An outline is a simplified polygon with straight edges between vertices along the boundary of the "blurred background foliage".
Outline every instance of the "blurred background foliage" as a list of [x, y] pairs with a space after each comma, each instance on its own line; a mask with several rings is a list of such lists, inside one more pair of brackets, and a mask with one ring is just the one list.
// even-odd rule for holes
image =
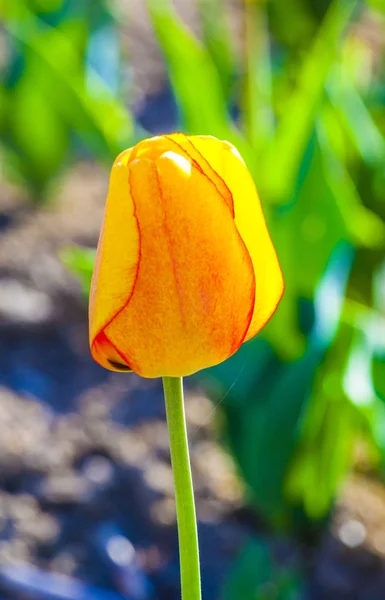
[[11, 175], [24, 179], [31, 192], [31, 198], [36, 201], [44, 199], [48, 184], [82, 151], [108, 161], [132, 141], [133, 124], [129, 112], [117, 98], [119, 84], [119, 46], [115, 19], [105, 2], [81, 0], [18, 0], [2, 3], [0, 15], [4, 24], [6, 55], [2, 70], [2, 81], [0, 91], [0, 130], [5, 166], [12, 171]]
[[[321, 530], [344, 478], [351, 468], [365, 469], [385, 478], [385, 3], [381, 0], [239, 0], [238, 8], [242, 13], [242, 48], [236, 48], [224, 0], [195, 0], [200, 22], [200, 36], [192, 32], [169, 0], [146, 0], [149, 17], [164, 58], [179, 117], [175, 127], [191, 134], [209, 134], [232, 141], [240, 150], [254, 176], [286, 279], [286, 294], [276, 314], [264, 331], [224, 364], [198, 376], [207, 386], [223, 420], [223, 442], [229, 448], [245, 483], [248, 503], [275, 529], [302, 538]], [[122, 60], [114, 5], [100, 0], [16, 0], [0, 5], [6, 53], [1, 65], [0, 110], [1, 151], [6, 175], [27, 185], [33, 203], [51, 197], [52, 184], [79, 155], [110, 163], [118, 152], [148, 134], [127, 108], [130, 100], [122, 94]], [[275, 568], [257, 540], [245, 549], [227, 583], [224, 599], [297, 598], [297, 575], [275, 575], [275, 594], [264, 593], [263, 581], [255, 581], [256, 563], [262, 576]], [[95, 251], [77, 247], [63, 249], [62, 260], [78, 277], [87, 296]]]

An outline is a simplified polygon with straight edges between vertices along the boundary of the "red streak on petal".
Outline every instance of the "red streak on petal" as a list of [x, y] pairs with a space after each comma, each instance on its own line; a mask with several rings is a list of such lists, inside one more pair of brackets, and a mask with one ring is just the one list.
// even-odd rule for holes
[[[256, 299], [256, 281], [255, 274], [253, 266], [252, 267], [253, 279], [253, 284], [254, 282], [253, 288], [254, 290], [253, 299], [250, 306], [249, 312], [247, 316], [247, 325], [244, 333], [239, 343], [233, 344], [232, 349], [232, 353], [234, 353], [238, 350], [245, 340], [246, 337], [249, 330], [252, 319], [254, 312], [255, 305]], [[249, 257], [251, 264], [252, 265], [252, 260], [247, 249], [245, 245], [244, 246], [246, 251]]]

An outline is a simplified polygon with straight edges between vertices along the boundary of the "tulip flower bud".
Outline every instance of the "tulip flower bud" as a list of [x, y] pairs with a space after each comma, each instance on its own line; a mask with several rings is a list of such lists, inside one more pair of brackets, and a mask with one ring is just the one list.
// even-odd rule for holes
[[132, 370], [145, 377], [185, 376], [225, 360], [263, 327], [274, 312], [283, 294], [283, 278], [274, 247], [268, 232], [258, 196], [251, 176], [237, 150], [229, 143], [206, 136], [187, 136], [178, 133], [145, 140], [118, 156], [112, 169], [103, 225], [100, 237], [90, 296], [90, 345], [94, 359], [109, 370]]

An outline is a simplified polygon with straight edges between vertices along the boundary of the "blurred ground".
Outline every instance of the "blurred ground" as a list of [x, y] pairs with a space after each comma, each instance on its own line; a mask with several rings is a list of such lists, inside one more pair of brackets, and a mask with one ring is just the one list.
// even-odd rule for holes
[[[134, 600], [149, 598], [178, 600], [177, 542], [167, 432], [160, 382], [107, 373], [92, 362], [88, 349], [86, 308], [77, 283], [60, 263], [59, 251], [71, 242], [94, 246], [97, 240], [109, 174], [89, 162], [81, 162], [58, 185], [57, 202], [43, 207], [32, 207], [23, 193], [2, 181], [0, 189], [0, 587], [1, 598], [44, 597], [23, 595], [15, 582], [4, 577], [3, 566], [25, 561], [46, 569], [83, 579], [90, 584], [119, 591]], [[285, 555], [295, 561], [305, 556], [310, 576], [308, 595], [312, 600], [380, 600], [385, 597], [385, 488], [381, 483], [356, 475], [349, 480], [342, 492], [327, 534], [317, 546], [294, 548], [288, 540], [269, 538], [274, 549], [285, 548]], [[230, 460], [218, 442], [216, 416], [203, 392], [193, 386], [187, 389], [186, 402], [200, 533], [204, 598], [215, 600], [233, 559], [253, 532], [268, 532], [243, 505], [242, 492]], [[164, 69], [142, 9], [132, 13], [133, 18], [122, 34], [133, 64], [134, 107], [146, 118], [153, 118], [154, 127], [172, 127], [172, 104], [162, 105], [162, 94], [148, 102], [148, 94], [159, 92], [164, 84]], [[194, 22], [188, 0], [178, 3], [186, 18]], [[240, 24], [235, 17], [235, 38], [240, 39]], [[130, 543], [136, 548], [133, 561]], [[125, 2], [128, 11], [132, 2]]]
[[[92, 362], [88, 350], [86, 308], [77, 284], [60, 263], [59, 250], [72, 242], [92, 245], [96, 242], [106, 192], [107, 174], [93, 164], [81, 163], [60, 184], [57, 203], [34, 209], [18, 191], [3, 181], [0, 193], [0, 449], [0, 470], [0, 565], [26, 560], [43, 568], [78, 576], [93, 584], [116, 587], [114, 561], [108, 556], [108, 539], [121, 535], [128, 536], [137, 551], [139, 572], [147, 573], [158, 590], [159, 598], [178, 598], [177, 549], [172, 485], [164, 407], [159, 381], [146, 381], [131, 375], [109, 374]], [[317, 549], [289, 548], [291, 557], [306, 552], [313, 583], [312, 598], [380, 599], [385, 581], [385, 489], [382, 484], [354, 476], [342, 492], [329, 532]], [[200, 529], [205, 597], [215, 598], [231, 562], [247, 538], [262, 526], [242, 507], [242, 492], [230, 460], [217, 443], [216, 416], [203, 392], [193, 387], [187, 391], [187, 410]]]

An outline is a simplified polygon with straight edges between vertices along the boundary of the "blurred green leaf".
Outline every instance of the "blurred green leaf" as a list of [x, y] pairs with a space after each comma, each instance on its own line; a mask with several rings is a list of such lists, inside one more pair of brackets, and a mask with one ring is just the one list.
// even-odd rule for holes
[[328, 352], [325, 359], [317, 374], [313, 385], [308, 407], [301, 428], [300, 438], [292, 458], [285, 480], [285, 492], [292, 503], [303, 506], [307, 515], [314, 519], [320, 519], [327, 513], [338, 489], [351, 464], [353, 444], [357, 434], [357, 416], [347, 400], [343, 391], [342, 378], [347, 356], [347, 350], [352, 339], [352, 329], [346, 326], [340, 331], [337, 339]]
[[[378, 350], [373, 353], [371, 369], [372, 369], [373, 384], [375, 391], [376, 395], [381, 399], [385, 407], [385, 350]], [[382, 333], [382, 335], [385, 335], [385, 319], [384, 319], [380, 330]], [[384, 444], [384, 451], [385, 449], [385, 442]]]
[[64, 2], [64, 0], [33, 0], [33, 4], [37, 10], [41, 11], [43, 13], [49, 13], [57, 11], [63, 6]]
[[226, 139], [234, 143], [243, 155], [247, 154], [244, 141], [231, 123], [228, 112], [226, 99], [222, 87], [220, 76], [207, 49], [194, 36], [179, 18], [168, 0], [146, 0], [154, 29], [162, 49], [168, 66], [171, 82], [183, 115], [184, 125], [189, 134], [210, 134], [222, 139]]
[[18, 85], [10, 92], [9, 99], [12, 109], [8, 116], [8, 127], [16, 148], [20, 153], [22, 160], [21, 166], [23, 170], [22, 175], [29, 181], [34, 183], [36, 192], [44, 187], [45, 182], [62, 167], [67, 152], [68, 142], [68, 131], [43, 94], [33, 78], [26, 75]]
[[88, 299], [96, 253], [96, 250], [78, 246], [73, 246], [63, 249], [61, 252], [60, 257], [63, 263], [78, 279], [81, 285], [82, 292], [85, 298]]
[[296, 189], [292, 203], [274, 212], [270, 222], [272, 235], [285, 277], [286, 285], [285, 293], [277, 312], [263, 333], [279, 352], [281, 356], [293, 358], [303, 350], [304, 339], [299, 330], [298, 315], [298, 302], [301, 297], [311, 299], [319, 282], [323, 275], [333, 250], [341, 240], [347, 241], [350, 237], [347, 230], [347, 225], [339, 207], [340, 199], [336, 197], [337, 190], [332, 187], [321, 147], [319, 135], [313, 134], [303, 159], [296, 184]]
[[302, 582], [298, 572], [293, 569], [279, 567], [275, 562], [268, 544], [262, 541], [251, 540], [244, 548], [235, 562], [226, 581], [222, 598], [226, 600], [298, 600], [301, 592]]
[[62, 110], [66, 110], [67, 118], [77, 117], [76, 126], [77, 131], [88, 141], [90, 136], [97, 137], [103, 143], [108, 154], [113, 157], [126, 146], [132, 135], [132, 122], [128, 113], [124, 108], [113, 96], [108, 88], [97, 74], [91, 70], [88, 74], [88, 80], [86, 85], [80, 60], [73, 47], [70, 39], [60, 33], [60, 30], [45, 26], [42, 30], [36, 25], [36, 21], [31, 17], [27, 27], [21, 27], [10, 23], [9, 28], [15, 38], [21, 41], [28, 48], [35, 63], [46, 69], [49, 76], [45, 82], [51, 81], [51, 87], [55, 92], [56, 100]]
[[270, 0], [271, 24], [274, 34], [280, 43], [286, 46], [298, 48], [298, 46], [302, 47], [314, 34], [316, 23], [310, 7], [310, 3], [302, 0], [285, 0], [285, 3], [280, 0]]
[[228, 131], [228, 116], [226, 102], [222, 89], [219, 76], [208, 52], [187, 28], [177, 15], [168, 0], [148, 0], [148, 6], [152, 23], [167, 62], [172, 83], [183, 113], [187, 129], [191, 134], [212, 134], [225, 138]]
[[[5, 27], [12, 45], [12, 57], [7, 76], [0, 86], [0, 96], [5, 99], [1, 106], [2, 136], [4, 144], [19, 157], [15, 165], [25, 179], [29, 181], [37, 198], [44, 196], [44, 190], [52, 177], [56, 176], [65, 164], [65, 158], [70, 155], [79, 139], [96, 156], [110, 161], [132, 141], [133, 125], [130, 116], [93, 68], [87, 68], [83, 52], [90, 23], [85, 20], [83, 24], [76, 19], [60, 21], [53, 27], [48, 22], [29, 11], [26, 3], [16, 3], [6, 12]], [[80, 22], [81, 30], [76, 26], [74, 31], [74, 25]]]
[[334, 107], [340, 113], [353, 142], [362, 159], [369, 165], [373, 167], [377, 167], [384, 164], [385, 158], [385, 138], [381, 133], [364, 103], [359, 93], [344, 72], [342, 66], [336, 64], [328, 81], [327, 90]]
[[267, 13], [260, 2], [245, 3], [246, 62], [247, 68], [244, 80], [244, 89], [243, 104], [245, 133], [255, 153], [255, 170], [259, 163], [261, 155], [265, 150], [267, 142], [271, 139], [274, 129], [274, 117], [272, 103], [272, 79], [270, 53], [270, 43], [268, 31]]
[[325, 179], [334, 199], [335, 208], [339, 212], [344, 224], [343, 229], [348, 232], [350, 239], [356, 244], [376, 248], [385, 246], [385, 224], [378, 215], [364, 206], [353, 181], [344, 163], [333, 150], [333, 145], [330, 139], [330, 133], [321, 121], [318, 125], [318, 136], [322, 150], [323, 171]]
[[221, 366], [211, 369], [210, 373], [223, 382], [224, 397], [222, 401], [224, 408], [227, 435], [231, 451], [249, 488], [253, 502], [275, 526], [285, 528], [290, 526], [293, 516], [285, 494], [285, 483], [289, 466], [300, 436], [303, 418], [309, 403], [313, 383], [326, 351], [333, 342], [339, 324], [352, 257], [352, 251], [347, 245], [335, 250], [322, 280], [317, 289], [315, 304], [315, 319], [305, 353], [299, 359], [289, 362], [281, 362], [267, 344], [258, 339], [252, 340], [241, 349], [244, 359], [234, 357]]
[[[376, 269], [374, 274], [373, 281], [373, 307], [379, 311], [382, 311], [385, 319], [385, 260], [382, 260]], [[385, 336], [382, 339], [384, 347], [385, 345]]]
[[375, 393], [371, 373], [371, 364], [374, 348], [367, 330], [368, 324], [356, 329], [353, 343], [351, 347], [344, 377], [344, 389], [353, 404], [363, 410], [372, 405], [375, 398]]
[[332, 66], [338, 55], [341, 38], [348, 24], [357, 2], [356, 0], [334, 0], [320, 28], [316, 38], [305, 59], [299, 73], [297, 87], [288, 102], [274, 137], [266, 152], [266, 156], [262, 171], [262, 181], [263, 189], [271, 201], [278, 204], [289, 201], [293, 194], [300, 164], [313, 128], [315, 116], [324, 94], [324, 88], [327, 77]]
[[304, 339], [299, 330], [298, 315], [298, 301], [300, 297], [312, 298], [317, 285], [323, 275], [332, 251], [341, 240], [349, 241], [357, 245], [378, 248], [383, 248], [385, 241], [385, 225], [379, 216], [364, 206], [351, 177], [344, 164], [333, 150], [329, 135], [324, 123], [320, 121], [308, 145], [299, 171], [292, 203], [274, 212], [270, 221], [271, 230], [286, 281], [286, 291], [277, 312], [262, 334], [270, 341], [283, 357], [294, 357], [303, 349]]
[[293, 209], [293, 245], [295, 256], [296, 280], [299, 289], [304, 296], [311, 298], [318, 283], [324, 273], [332, 251], [340, 241], [348, 239], [347, 228], [339, 209], [335, 193], [330, 184], [318, 136], [314, 140], [311, 160], [307, 174], [298, 192]]
[[198, 4], [201, 20], [204, 39], [206, 47], [211, 56], [221, 80], [225, 98], [227, 98], [231, 90], [232, 82], [235, 72], [235, 50], [231, 35], [228, 11], [228, 8], [224, 0], [198, 0]]
[[288, 463], [296, 445], [299, 426], [316, 369], [322, 357], [320, 350], [312, 346], [301, 359], [282, 365], [277, 359], [271, 363], [258, 393], [248, 398], [248, 403], [238, 407], [234, 402], [225, 404], [227, 432], [231, 449], [236, 459], [243, 477], [249, 486], [253, 502], [275, 526], [286, 528], [290, 523], [286, 508], [286, 501], [283, 494], [283, 484]]
[[385, 0], [367, 0], [368, 4], [378, 11], [383, 12], [385, 13]]
[[7, 93], [5, 89], [5, 88], [0, 85], [0, 135], [4, 127], [5, 114], [6, 110], [6, 105], [8, 100]]
[[305, 348], [306, 339], [300, 329], [298, 318], [298, 301], [302, 293], [298, 286], [297, 278], [299, 271], [296, 262], [296, 255], [295, 248], [299, 238], [299, 233], [295, 228], [295, 218], [294, 207], [290, 207], [287, 211], [274, 213], [270, 221], [272, 238], [276, 247], [285, 281], [285, 291], [282, 299], [274, 316], [260, 334], [269, 341], [282, 358], [287, 360], [296, 358], [302, 354]]
[[383, 374], [383, 366], [380, 372], [380, 379], [376, 380], [376, 359], [377, 341], [385, 342], [382, 337], [385, 331], [385, 322], [383, 317], [372, 312], [362, 315], [358, 315], [353, 342], [350, 350], [343, 381], [345, 391], [352, 405], [360, 416], [367, 436], [379, 452], [383, 470], [385, 466], [385, 404], [377, 392], [377, 385]]
[[269, 343], [259, 335], [241, 346], [239, 350], [231, 357], [224, 362], [211, 369], [205, 371], [206, 380], [213, 394], [220, 397], [221, 402], [226, 402], [226, 405], [234, 405], [239, 407], [243, 404], [247, 404], [252, 396], [257, 392], [262, 379], [270, 366], [275, 364], [276, 360], [273, 349]]
[[350, 356], [347, 370], [345, 376], [345, 385], [353, 403], [365, 412], [373, 439], [381, 454], [383, 469], [385, 468], [385, 310], [385, 264], [383, 260], [376, 269], [373, 279], [373, 309], [357, 311], [355, 318], [356, 332], [355, 343]]

